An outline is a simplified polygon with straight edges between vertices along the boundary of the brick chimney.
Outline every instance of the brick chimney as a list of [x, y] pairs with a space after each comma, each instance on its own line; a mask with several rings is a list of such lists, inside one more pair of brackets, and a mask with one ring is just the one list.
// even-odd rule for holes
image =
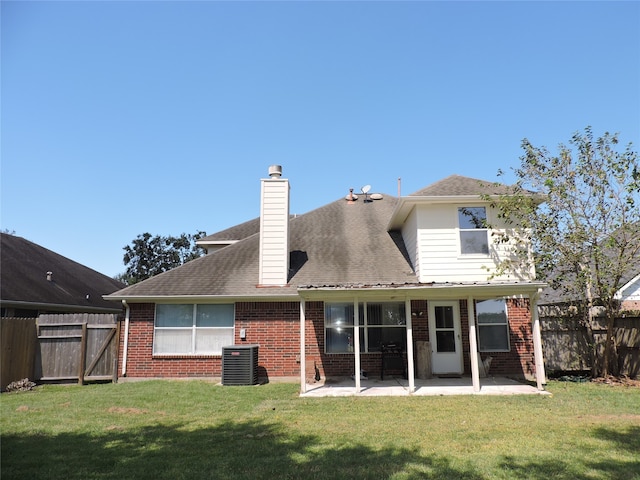
[[269, 169], [270, 178], [261, 180], [260, 238], [259, 261], [259, 276], [258, 285], [263, 286], [284, 286], [288, 283], [289, 263], [289, 180], [281, 178], [282, 172], [282, 167], [278, 165], [271, 165]]

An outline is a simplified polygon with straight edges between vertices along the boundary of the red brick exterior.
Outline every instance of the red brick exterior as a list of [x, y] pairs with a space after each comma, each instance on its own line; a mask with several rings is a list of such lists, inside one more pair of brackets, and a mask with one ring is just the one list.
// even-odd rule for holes
[[624, 311], [640, 311], [640, 300], [627, 300], [623, 302], [622, 301], [621, 308]]
[[[259, 344], [259, 376], [263, 379], [278, 377], [294, 377], [300, 375], [300, 307], [298, 302], [237, 302], [235, 306], [235, 344]], [[221, 377], [221, 356], [195, 356], [191, 355], [153, 356], [153, 341], [155, 304], [131, 304], [126, 373], [126, 377]], [[508, 300], [508, 313], [510, 332], [510, 352], [481, 353], [483, 359], [490, 355], [493, 359], [490, 370], [490, 375], [508, 375], [531, 376], [535, 374], [531, 320], [528, 300]], [[322, 378], [353, 375], [355, 361], [353, 353], [343, 354], [325, 354], [324, 302], [307, 302], [305, 307], [306, 323], [306, 379], [313, 380], [317, 368]], [[414, 341], [428, 341], [428, 301], [411, 301], [413, 336]], [[470, 374], [468, 309], [466, 300], [460, 300], [464, 371]], [[372, 376], [380, 375], [381, 353], [362, 353], [361, 358], [361, 368]], [[125, 329], [123, 324], [121, 331], [118, 375], [122, 375], [123, 352]], [[246, 339], [239, 338], [241, 328], [246, 330]]]
[[516, 374], [520, 376], [531, 377], [535, 376], [535, 368], [531, 314], [528, 300], [518, 299], [512, 299], [507, 302], [510, 334], [510, 352], [490, 352], [480, 354], [483, 359], [489, 356], [493, 357], [489, 373], [491, 375], [499, 375]]

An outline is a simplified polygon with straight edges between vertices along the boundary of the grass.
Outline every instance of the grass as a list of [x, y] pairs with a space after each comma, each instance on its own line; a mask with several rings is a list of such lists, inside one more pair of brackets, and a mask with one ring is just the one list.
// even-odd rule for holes
[[547, 386], [552, 396], [508, 396], [298, 398], [296, 384], [275, 384], [247, 387], [225, 387], [201, 381], [150, 381], [146, 382], [79, 386], [41, 386], [30, 392], [1, 394], [1, 479], [173, 479], [432, 479], [640, 479], [640, 389], [589, 383], [552, 382]]

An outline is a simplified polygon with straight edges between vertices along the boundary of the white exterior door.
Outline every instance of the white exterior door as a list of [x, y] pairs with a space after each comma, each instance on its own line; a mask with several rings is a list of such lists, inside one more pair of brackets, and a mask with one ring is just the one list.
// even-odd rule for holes
[[463, 363], [460, 318], [459, 307], [458, 301], [429, 301], [429, 334], [432, 353], [432, 373], [436, 375], [439, 374], [463, 374]]

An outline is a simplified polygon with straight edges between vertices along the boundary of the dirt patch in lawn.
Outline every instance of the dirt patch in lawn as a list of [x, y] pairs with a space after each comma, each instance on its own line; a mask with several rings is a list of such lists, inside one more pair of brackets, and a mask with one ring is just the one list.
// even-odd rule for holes
[[134, 408], [118, 407], [110, 407], [108, 410], [109, 413], [127, 414], [134, 415], [144, 414], [148, 413], [148, 411], [143, 409]]
[[626, 376], [622, 377], [617, 377], [610, 376], [606, 377], [597, 377], [590, 380], [595, 383], [608, 384], [606, 385], [633, 387], [640, 388], [640, 379], [632, 379]]

